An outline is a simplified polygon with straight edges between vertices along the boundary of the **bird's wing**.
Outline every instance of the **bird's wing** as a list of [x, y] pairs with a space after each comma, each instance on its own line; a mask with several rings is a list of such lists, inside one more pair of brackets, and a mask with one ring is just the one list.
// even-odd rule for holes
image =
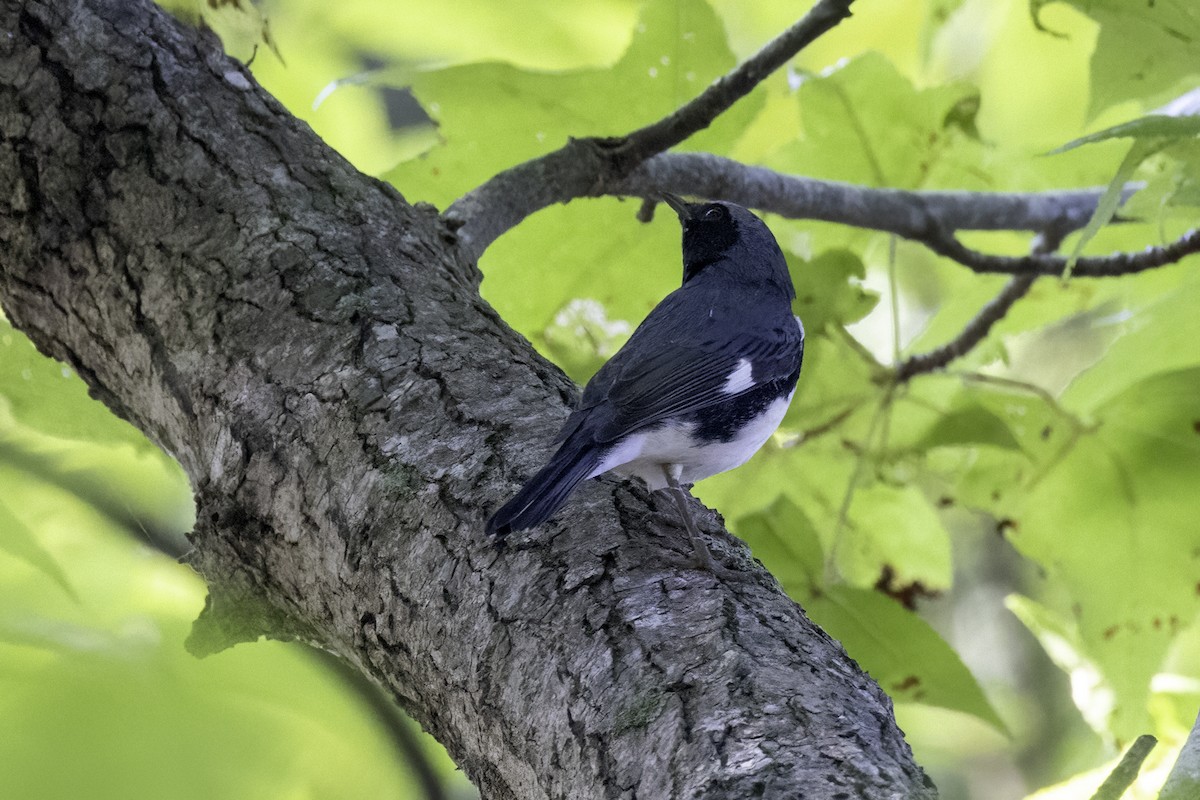
[[667, 332], [639, 329], [623, 349], [614, 356], [589, 383], [584, 393], [575, 427], [588, 418], [597, 441], [611, 441], [630, 432], [665, 419], [689, 413], [735, 397], [767, 382], [788, 378], [798, 372], [803, 352], [803, 330], [791, 315], [778, 327], [758, 327], [732, 336], [709, 337], [703, 327], [672, 331], [672, 336], [659, 335]]

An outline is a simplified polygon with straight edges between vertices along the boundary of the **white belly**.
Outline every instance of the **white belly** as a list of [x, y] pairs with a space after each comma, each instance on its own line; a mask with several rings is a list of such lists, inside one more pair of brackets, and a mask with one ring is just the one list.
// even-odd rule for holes
[[663, 469], [664, 465], [676, 473], [679, 483], [692, 483], [739, 466], [747, 461], [770, 437], [778, 427], [784, 416], [792, 398], [791, 394], [772, 402], [765, 412], [759, 415], [728, 442], [704, 442], [699, 448], [691, 435], [694, 424], [666, 426], [647, 432], [634, 433], [606, 455], [604, 461], [587, 477], [594, 477], [610, 470], [619, 474], [643, 478], [652, 490], [666, 488], [668, 484]]

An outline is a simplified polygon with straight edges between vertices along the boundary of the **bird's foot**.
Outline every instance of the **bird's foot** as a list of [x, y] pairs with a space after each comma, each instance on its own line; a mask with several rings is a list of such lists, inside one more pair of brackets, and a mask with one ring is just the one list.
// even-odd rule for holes
[[688, 555], [673, 554], [667, 555], [663, 559], [667, 565], [680, 570], [708, 573], [712, 575], [722, 582], [744, 582], [750, 580], [753, 573], [727, 567], [715, 558], [710, 550], [700, 538], [692, 538], [692, 552]]
[[690, 559], [684, 559], [684, 565], [688, 568], [709, 572], [723, 581], [746, 581], [750, 574], [740, 570], [731, 570], [716, 560], [707, 546], [699, 537], [692, 537], [693, 552]]
[[690, 496], [678, 482], [676, 474], [669, 465], [663, 464], [662, 469], [680, 516], [689, 535], [693, 551], [690, 559], [680, 560], [675, 565], [684, 568], [710, 572], [723, 581], [747, 580], [748, 574], [728, 569], [716, 561], [702, 538], [694, 521], [687, 503]]

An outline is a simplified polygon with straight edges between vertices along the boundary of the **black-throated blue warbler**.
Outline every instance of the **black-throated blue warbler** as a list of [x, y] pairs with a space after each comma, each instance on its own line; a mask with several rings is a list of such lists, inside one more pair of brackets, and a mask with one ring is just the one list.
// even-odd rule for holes
[[653, 309], [622, 348], [592, 377], [555, 441], [560, 445], [547, 464], [489, 519], [486, 532], [499, 538], [540, 524], [559, 509], [582, 480], [610, 471], [642, 478], [653, 489], [670, 488], [692, 539], [696, 565], [717, 569], [687, 510], [685, 485], [741, 465], [762, 446], [780, 424], [794, 392], [802, 365], [804, 328], [790, 308], [795, 292], [782, 252], [769, 228], [747, 209], [729, 202], [689, 203], [664, 192], [661, 197], [678, 213], [682, 225], [683, 283]]

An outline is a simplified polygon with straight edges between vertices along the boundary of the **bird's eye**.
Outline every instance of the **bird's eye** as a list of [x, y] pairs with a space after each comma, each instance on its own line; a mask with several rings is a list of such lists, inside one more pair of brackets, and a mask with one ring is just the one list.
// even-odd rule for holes
[[705, 212], [703, 216], [705, 220], [714, 221], [719, 220], [723, 218], [727, 215], [727, 211], [725, 207], [720, 205], [711, 205]]

